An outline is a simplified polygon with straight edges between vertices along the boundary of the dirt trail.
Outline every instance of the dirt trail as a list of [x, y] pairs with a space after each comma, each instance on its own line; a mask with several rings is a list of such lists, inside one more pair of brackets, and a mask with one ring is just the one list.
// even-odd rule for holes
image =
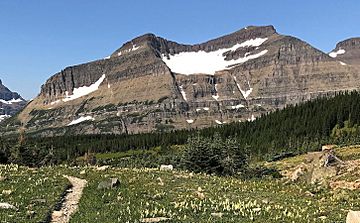
[[83, 192], [84, 187], [86, 186], [87, 182], [86, 180], [70, 176], [63, 176], [68, 179], [72, 185], [72, 187], [68, 192], [62, 205], [60, 211], [55, 211], [52, 213], [51, 220], [52, 218], [51, 223], [65, 223], [69, 222], [71, 215], [75, 213], [78, 208], [78, 204]]

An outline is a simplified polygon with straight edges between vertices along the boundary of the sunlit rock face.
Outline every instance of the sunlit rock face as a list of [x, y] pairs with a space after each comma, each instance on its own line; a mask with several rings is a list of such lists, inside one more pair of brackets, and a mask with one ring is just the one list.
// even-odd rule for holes
[[220, 125], [231, 122], [253, 121], [262, 114], [321, 96], [331, 96], [340, 91], [358, 89], [360, 84], [359, 73], [356, 66], [343, 64], [336, 58], [342, 55], [342, 51], [329, 55], [294, 37], [278, 34], [273, 26], [249, 26], [233, 33], [199, 44], [181, 44], [150, 34], [145, 34], [130, 41], [104, 59], [69, 67], [50, 77], [42, 87], [39, 94], [17, 117], [16, 123], [23, 123], [27, 131], [44, 135], [79, 134], [113, 134], [164, 131], [186, 128], [198, 128]]

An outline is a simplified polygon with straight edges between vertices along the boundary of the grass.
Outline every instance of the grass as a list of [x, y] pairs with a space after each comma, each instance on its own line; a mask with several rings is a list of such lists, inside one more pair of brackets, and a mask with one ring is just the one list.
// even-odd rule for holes
[[[162, 172], [156, 169], [109, 169], [104, 172], [100, 172], [89, 168], [84, 176], [90, 183], [85, 190], [80, 205], [80, 210], [74, 216], [71, 222], [140, 222], [141, 218], [162, 217], [171, 218], [166, 222], [267, 222], [268, 218], [279, 222], [343, 222], [349, 209], [360, 209], [360, 202], [358, 193], [351, 191], [334, 192], [325, 187], [286, 183], [282, 180], [269, 179], [257, 180], [244, 180], [183, 172]], [[118, 177], [122, 183], [119, 188], [104, 190], [97, 190], [97, 184], [108, 177]], [[313, 196], [308, 196], [309, 192], [313, 193]]]
[[337, 148], [335, 150], [335, 154], [341, 159], [345, 161], [347, 160], [351, 160], [360, 159], [360, 145], [352, 145], [354, 146], [349, 146]]
[[[82, 167], [70, 167], [62, 166], [31, 169], [13, 165], [0, 166], [0, 175], [8, 178], [4, 181], [0, 181], [0, 190], [12, 190], [10, 195], [0, 195], [0, 202], [8, 202], [16, 206], [20, 210], [0, 210], [0, 222], [39, 222], [45, 218], [49, 210], [56, 202], [67, 183], [61, 175], [66, 174], [86, 179], [88, 184], [80, 201], [78, 212], [73, 215], [70, 222], [74, 223], [101, 222], [140, 222], [143, 218], [164, 217], [169, 219], [162, 222], [224, 222], [269, 222], [269, 218], [274, 222], [345, 222], [348, 210], [360, 210], [360, 202], [358, 190], [333, 190], [326, 186], [300, 183], [290, 183], [285, 179], [274, 179], [270, 178], [246, 180], [230, 177], [222, 177], [191, 173], [177, 170], [171, 171], [161, 171], [155, 168], [121, 168], [111, 167], [105, 170], [99, 170], [95, 167], [88, 166]], [[302, 155], [267, 164], [282, 170], [293, 167], [302, 162], [306, 156]], [[97, 187], [100, 182], [112, 177], [117, 177], [121, 182], [120, 186], [112, 189], [98, 190]], [[336, 150], [337, 154], [350, 159], [356, 158], [359, 150], [352, 147]], [[125, 157], [135, 155], [134, 154], [118, 153], [97, 155], [97, 159], [109, 159]], [[45, 199], [47, 203], [32, 205], [34, 199]], [[31, 210], [37, 214], [31, 218], [27, 214]]]

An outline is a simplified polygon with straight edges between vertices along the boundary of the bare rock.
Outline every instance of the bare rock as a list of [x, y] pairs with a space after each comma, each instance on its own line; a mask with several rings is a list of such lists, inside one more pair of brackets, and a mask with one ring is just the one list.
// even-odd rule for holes
[[[10, 134], [9, 130], [20, 122], [30, 127], [35, 134], [42, 136], [69, 134], [114, 134], [148, 132], [175, 129], [188, 128], [190, 123], [185, 120], [194, 120], [190, 127], [199, 128], [214, 125], [221, 115], [221, 122], [243, 121], [287, 106], [324, 96], [333, 96], [339, 92], [359, 88], [360, 82], [358, 70], [351, 66], [343, 66], [335, 59], [297, 38], [278, 34], [273, 26], [252, 26], [206, 42], [192, 45], [178, 43], [150, 34], [145, 34], [125, 43], [108, 58], [65, 68], [51, 77], [42, 85], [40, 94], [21, 113], [3, 132]], [[163, 60], [179, 53], [206, 51], [204, 52], [214, 52], [220, 49], [228, 49], [238, 44], [257, 38], [266, 39], [260, 46], [239, 47], [235, 50], [229, 50], [223, 54], [224, 60], [229, 61], [265, 52], [262, 56], [237, 64], [226, 69], [221, 68], [212, 75], [205, 71], [201, 71], [196, 75], [184, 75], [173, 71]], [[94, 84], [101, 80], [98, 91], [66, 104], [62, 101], [67, 95], [72, 95], [76, 89]], [[59, 131], [70, 123], [74, 117], [79, 118], [80, 114], [93, 116], [96, 121], [83, 122]], [[358, 45], [359, 40], [353, 40], [338, 47]], [[168, 123], [171, 118], [174, 122]], [[184, 98], [182, 92], [186, 94]]]
[[348, 213], [348, 214], [346, 218], [346, 223], [360, 223], [360, 211], [351, 211], [351, 209]]
[[160, 168], [161, 171], [172, 171], [173, 169], [173, 165], [161, 165]]
[[110, 167], [107, 165], [104, 166], [100, 166], [95, 169], [99, 171], [104, 171]]
[[145, 223], [154, 223], [158, 222], [171, 220], [170, 218], [162, 217], [157, 217], [153, 218], [144, 218], [140, 220], [140, 222]]
[[0, 209], [11, 209], [15, 210], [18, 209], [14, 206], [8, 203], [4, 202], [5, 203], [0, 203]]
[[219, 212], [215, 213], [211, 213], [211, 216], [215, 217], [220, 218], [223, 216], [223, 213]]
[[119, 186], [120, 184], [120, 182], [118, 178], [110, 178], [106, 180], [99, 183], [97, 189], [111, 189]]

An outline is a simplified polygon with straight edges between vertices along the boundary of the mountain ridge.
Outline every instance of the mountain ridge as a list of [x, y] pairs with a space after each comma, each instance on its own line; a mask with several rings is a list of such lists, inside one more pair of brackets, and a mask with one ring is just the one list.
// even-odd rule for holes
[[3, 84], [1, 79], [0, 81], [0, 122], [9, 117], [15, 114], [23, 108], [26, 104], [26, 100], [21, 97], [17, 92], [13, 92], [10, 90], [4, 85]]
[[186, 128], [199, 128], [236, 121], [254, 120], [258, 116], [283, 107], [322, 96], [330, 96], [340, 91], [352, 90], [360, 88], [359, 73], [355, 65], [343, 65], [341, 61], [315, 48], [298, 38], [278, 34], [273, 26], [251, 26], [203, 43], [189, 45], [177, 43], [152, 34], [144, 34], [125, 43], [107, 58], [69, 67], [50, 77], [41, 88], [41, 92], [16, 118], [30, 131], [56, 135], [74, 131], [75, 134], [92, 134], [96, 133], [113, 134], [147, 132]]

